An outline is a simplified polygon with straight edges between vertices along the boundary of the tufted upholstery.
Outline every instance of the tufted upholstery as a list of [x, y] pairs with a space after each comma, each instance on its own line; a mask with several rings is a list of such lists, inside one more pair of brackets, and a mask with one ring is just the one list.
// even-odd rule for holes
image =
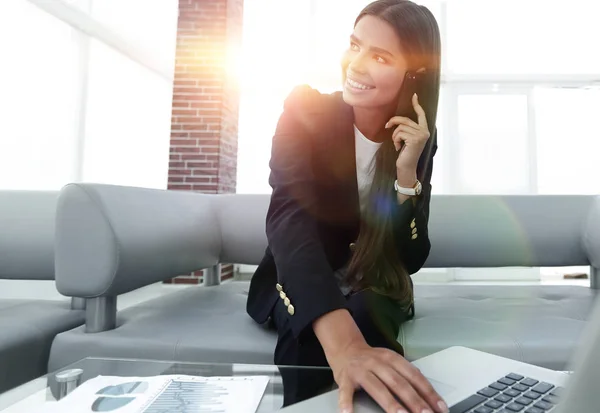
[[554, 369], [563, 369], [577, 343], [593, 304], [596, 292], [588, 288], [572, 286], [522, 286], [516, 285], [497, 287], [465, 285], [415, 285], [416, 318], [402, 326], [399, 338], [411, 360], [420, 358], [451, 346], [462, 345], [510, 358]]

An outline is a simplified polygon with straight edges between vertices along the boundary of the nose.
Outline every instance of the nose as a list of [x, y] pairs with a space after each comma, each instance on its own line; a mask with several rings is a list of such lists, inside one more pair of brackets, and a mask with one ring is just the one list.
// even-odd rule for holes
[[365, 60], [364, 56], [360, 53], [359, 53], [351, 57], [348, 67], [351, 72], [359, 73], [360, 74], [365, 73]]

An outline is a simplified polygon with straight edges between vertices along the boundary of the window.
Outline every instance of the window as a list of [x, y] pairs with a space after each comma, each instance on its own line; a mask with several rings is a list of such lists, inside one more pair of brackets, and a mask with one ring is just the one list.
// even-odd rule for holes
[[[597, 49], [600, 42], [600, 26], [593, 24], [600, 8], [596, 3], [581, 1], [569, 8], [537, 0], [528, 1], [422, 0], [437, 18], [442, 33], [443, 51], [443, 80], [437, 125], [439, 145], [432, 181], [435, 193], [542, 193], [560, 192], [565, 186], [555, 181], [556, 169], [552, 167], [558, 160], [555, 143], [560, 128], [568, 128], [567, 124], [553, 127], [558, 107], [575, 108], [584, 103], [583, 111], [591, 111], [597, 102], [598, 89], [584, 89], [600, 81], [600, 55], [589, 51]], [[244, 70], [240, 119], [238, 192], [271, 192], [267, 184], [271, 137], [285, 97], [295, 84], [308, 83], [325, 93], [340, 89], [339, 61], [355, 18], [368, 0], [337, 1], [277, 2], [269, 5], [281, 18], [263, 20], [264, 2], [248, 0], [245, 5], [244, 49], [246, 66]], [[588, 191], [598, 191], [597, 180], [592, 180], [591, 160], [585, 162], [570, 152], [567, 158], [562, 151], [561, 164], [569, 171], [578, 171], [581, 185]], [[586, 133], [581, 132], [572, 140], [591, 138], [598, 127], [593, 128], [593, 116], [587, 114]], [[589, 158], [596, 148], [597, 139], [587, 143]], [[567, 191], [578, 191], [572, 185]]]
[[538, 158], [537, 163], [538, 193], [549, 194], [600, 194], [600, 178], [598, 155], [600, 151], [600, 121], [598, 117], [598, 111], [600, 107], [600, 89], [566, 89], [540, 86], [534, 88], [535, 109], [535, 124]]
[[43, 190], [58, 189], [74, 176], [77, 129], [77, 92], [76, 88], [78, 52], [71, 28], [25, 1], [0, 1], [0, 48], [2, 59], [0, 74], [0, 110], [2, 117], [0, 124], [0, 189], [14, 189]]
[[90, 45], [89, 76], [88, 82], [83, 168], [83, 181], [136, 186], [165, 188], [168, 165], [172, 89], [170, 84], [152, 72], [93, 38]]
[[[172, 89], [178, 4], [175, 0], [148, 3], [137, 0], [109, 0], [103, 1], [77, 0], [52, 0], [46, 4], [59, 18], [25, 0], [0, 0], [0, 51], [3, 63], [0, 69], [0, 110], [3, 115], [0, 125], [0, 189], [60, 189], [65, 183], [82, 180], [165, 188], [167, 181]], [[86, 34], [72, 27], [87, 28]], [[95, 36], [89, 39], [88, 31]]]
[[458, 97], [458, 116], [456, 120], [458, 133], [456, 145], [460, 148], [458, 159], [454, 159], [457, 171], [460, 192], [474, 194], [529, 193], [529, 170], [527, 102], [527, 94], [504, 94], [498, 95], [461, 93]]
[[490, 1], [470, 0], [448, 0], [446, 4], [447, 14], [447, 27], [446, 38], [449, 71], [454, 73], [507, 75], [508, 74], [581, 74], [600, 73], [600, 54], [591, 51], [597, 50], [600, 37], [600, 27], [597, 23], [597, 18], [600, 13], [600, 3], [580, 0], [570, 2], [568, 8], [564, 3], [539, 0], [494, 0]]

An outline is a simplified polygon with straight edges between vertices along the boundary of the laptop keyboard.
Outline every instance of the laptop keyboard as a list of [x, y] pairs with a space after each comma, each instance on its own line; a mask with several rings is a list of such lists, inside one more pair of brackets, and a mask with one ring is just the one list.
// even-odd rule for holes
[[548, 383], [513, 373], [505, 376], [450, 408], [450, 413], [544, 413], [553, 411], [563, 389]]

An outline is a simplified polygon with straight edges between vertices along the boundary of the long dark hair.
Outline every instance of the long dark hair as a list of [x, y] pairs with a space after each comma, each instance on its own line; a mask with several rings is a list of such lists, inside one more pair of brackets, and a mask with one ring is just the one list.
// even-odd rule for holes
[[[360, 227], [360, 231], [353, 254], [348, 267], [347, 280], [356, 289], [368, 287], [379, 293], [390, 296], [407, 307], [413, 302], [412, 284], [395, 242], [392, 224], [392, 204], [398, 201], [392, 184], [396, 178], [396, 161], [398, 156], [391, 138], [394, 127], [380, 132], [378, 141], [383, 142], [375, 157], [375, 168], [373, 180]], [[434, 16], [426, 7], [418, 5], [408, 0], [377, 0], [366, 6], [357, 17], [355, 25], [365, 16], [370, 15], [381, 19], [391, 25], [400, 39], [402, 49], [409, 63], [409, 71], [416, 71], [422, 67], [426, 69], [420, 82], [418, 91], [419, 101], [426, 114], [430, 133], [434, 137], [440, 86], [441, 50], [439, 27]], [[401, 116], [413, 115], [408, 113], [395, 113]]]

